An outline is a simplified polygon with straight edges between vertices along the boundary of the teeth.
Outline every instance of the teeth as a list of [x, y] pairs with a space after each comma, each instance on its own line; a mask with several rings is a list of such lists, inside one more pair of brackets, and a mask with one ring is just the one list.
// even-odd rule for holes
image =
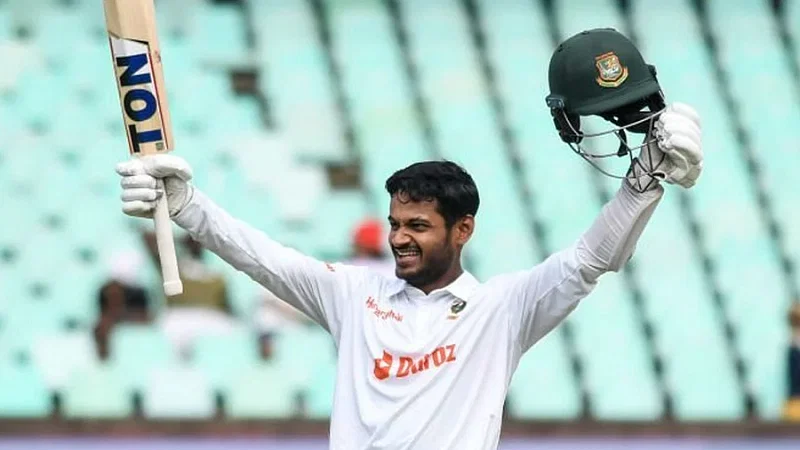
[[419, 254], [419, 252], [415, 250], [398, 250], [397, 252], [398, 256], [404, 257], [405, 256], [414, 256]]

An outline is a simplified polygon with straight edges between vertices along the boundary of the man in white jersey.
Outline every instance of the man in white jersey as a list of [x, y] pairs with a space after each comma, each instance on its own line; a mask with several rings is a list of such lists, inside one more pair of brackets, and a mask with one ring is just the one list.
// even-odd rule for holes
[[[123, 211], [129, 215], [150, 217], [157, 197], [156, 178], [163, 178], [172, 220], [206, 247], [329, 330], [337, 346], [338, 359], [335, 393], [330, 428], [330, 448], [338, 450], [368, 449], [477, 450], [495, 449], [499, 442], [502, 410], [509, 383], [521, 357], [531, 346], [561, 322], [594, 287], [603, 273], [618, 271], [631, 256], [637, 240], [663, 194], [662, 181], [690, 188], [699, 176], [702, 160], [699, 119], [691, 106], [676, 104], [649, 114], [645, 143], [613, 198], [602, 209], [595, 222], [572, 244], [534, 267], [480, 281], [462, 268], [461, 255], [473, 232], [479, 205], [479, 191], [467, 171], [449, 161], [424, 161], [395, 172], [385, 183], [390, 199], [389, 242], [395, 258], [397, 278], [387, 277], [367, 268], [322, 262], [279, 244], [265, 234], [236, 219], [191, 184], [191, 170], [187, 162], [175, 155], [154, 155], [121, 163], [117, 168], [123, 188]], [[620, 58], [631, 80], [647, 76], [635, 62]], [[607, 78], [614, 77], [612, 63], [602, 67]], [[589, 75], [593, 83], [598, 70], [591, 59]]]

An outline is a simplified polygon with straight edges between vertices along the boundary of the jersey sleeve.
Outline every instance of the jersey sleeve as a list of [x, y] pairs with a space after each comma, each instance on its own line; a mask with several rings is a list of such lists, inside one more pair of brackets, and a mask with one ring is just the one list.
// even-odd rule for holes
[[337, 336], [340, 326], [350, 307], [348, 300], [353, 289], [365, 280], [363, 269], [356, 267], [322, 262], [272, 240], [264, 233], [233, 217], [201, 192], [195, 188], [191, 200], [173, 219], [179, 226], [187, 231], [192, 237], [232, 266], [248, 276]]
[[659, 186], [653, 190], [642, 193], [635, 192], [624, 182], [616, 194], [604, 207], [589, 229], [581, 235], [574, 244], [551, 255], [544, 261], [530, 270], [504, 275], [496, 285], [503, 289], [510, 309], [512, 330], [523, 353], [561, 322], [595, 287], [602, 274], [619, 271], [632, 255], [639, 237], [663, 194], [663, 187]]

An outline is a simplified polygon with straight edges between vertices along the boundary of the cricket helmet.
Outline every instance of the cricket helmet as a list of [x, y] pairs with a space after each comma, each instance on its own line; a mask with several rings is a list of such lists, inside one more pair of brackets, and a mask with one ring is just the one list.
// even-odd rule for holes
[[[644, 147], [646, 142], [634, 147], [628, 145], [626, 131], [645, 134], [648, 140], [653, 123], [665, 108], [664, 97], [656, 76], [655, 66], [646, 63], [636, 46], [625, 36], [612, 28], [598, 28], [580, 32], [563, 41], [553, 52], [549, 66], [549, 83], [550, 93], [545, 99], [561, 139], [583, 158], [607, 175], [623, 178], [606, 172], [595, 163], [595, 159], [613, 156], [627, 156], [633, 160], [632, 150]], [[590, 151], [585, 139], [615, 134], [619, 140], [619, 146], [614, 153], [598, 154]], [[588, 133], [581, 130], [581, 116], [598, 116], [615, 125], [611, 130]]]

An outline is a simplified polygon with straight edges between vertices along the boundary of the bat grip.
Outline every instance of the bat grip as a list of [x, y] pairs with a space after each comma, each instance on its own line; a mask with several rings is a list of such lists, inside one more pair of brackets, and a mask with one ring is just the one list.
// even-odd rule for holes
[[176, 254], [171, 221], [169, 214], [166, 192], [164, 188], [164, 183], [162, 179], [157, 179], [157, 189], [165, 194], [158, 201], [154, 213], [154, 219], [156, 239], [162, 273], [164, 293], [168, 296], [174, 296], [183, 293], [183, 288], [179, 273]]

